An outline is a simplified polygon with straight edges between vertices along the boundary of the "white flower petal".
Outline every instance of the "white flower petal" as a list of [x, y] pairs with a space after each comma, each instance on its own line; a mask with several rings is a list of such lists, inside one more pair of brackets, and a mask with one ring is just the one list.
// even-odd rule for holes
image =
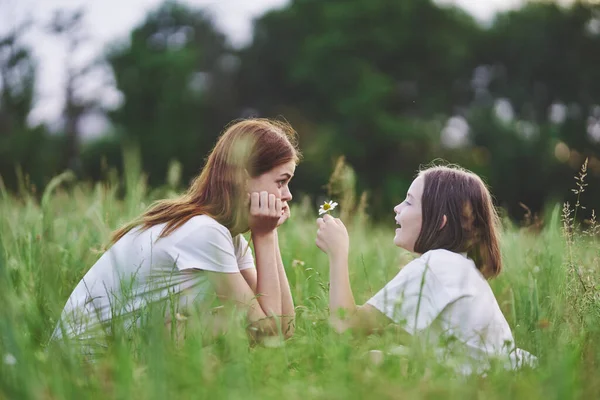
[[331, 207], [332, 209], [336, 207], [337, 207], [338, 203], [337, 202], [333, 202], [332, 204], [331, 202]]

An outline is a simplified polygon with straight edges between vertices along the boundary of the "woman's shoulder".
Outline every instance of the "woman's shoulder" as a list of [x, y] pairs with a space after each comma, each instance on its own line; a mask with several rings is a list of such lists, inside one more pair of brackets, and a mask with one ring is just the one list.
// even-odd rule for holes
[[182, 226], [177, 230], [183, 232], [184, 236], [188, 232], [206, 231], [209, 232], [219, 231], [219, 232], [227, 234], [231, 236], [227, 228], [212, 217], [207, 215], [198, 215], [191, 218], [182, 225]]
[[161, 239], [163, 245], [173, 245], [182, 242], [204, 242], [208, 240], [217, 241], [225, 240], [229, 241], [233, 240], [228, 229], [213, 218], [207, 215], [199, 215], [191, 218], [171, 233]]

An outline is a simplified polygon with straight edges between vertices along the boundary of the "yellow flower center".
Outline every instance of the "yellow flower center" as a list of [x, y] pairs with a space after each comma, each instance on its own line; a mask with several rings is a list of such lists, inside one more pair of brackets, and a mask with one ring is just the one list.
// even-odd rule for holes
[[327, 210], [331, 209], [331, 205], [329, 203], [325, 203], [323, 206], [324, 211], [325, 210]]

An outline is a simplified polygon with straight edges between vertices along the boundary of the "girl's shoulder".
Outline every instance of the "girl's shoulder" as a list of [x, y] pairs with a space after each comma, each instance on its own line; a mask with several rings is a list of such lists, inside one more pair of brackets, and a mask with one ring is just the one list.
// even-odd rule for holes
[[443, 249], [436, 249], [427, 252], [417, 259], [422, 268], [427, 271], [446, 286], [450, 288], [455, 287], [463, 288], [468, 287], [474, 288], [483, 285], [486, 281], [477, 268], [473, 260], [469, 258], [465, 253], [458, 253]]
[[422, 262], [434, 266], [441, 264], [445, 265], [452, 264], [460, 265], [465, 266], [471, 266], [473, 262], [467, 255], [466, 253], [459, 253], [444, 249], [433, 249], [435, 250], [430, 250], [421, 255], [418, 259]]
[[454, 280], [459, 276], [470, 275], [478, 272], [474, 262], [464, 254], [458, 253], [443, 249], [434, 249], [426, 252], [409, 263], [400, 271], [404, 274], [424, 274], [428, 273], [442, 280]]

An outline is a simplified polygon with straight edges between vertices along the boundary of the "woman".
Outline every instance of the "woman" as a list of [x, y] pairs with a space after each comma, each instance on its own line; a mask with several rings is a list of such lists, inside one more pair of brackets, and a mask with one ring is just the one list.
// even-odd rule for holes
[[498, 220], [488, 189], [477, 175], [459, 168], [438, 166], [421, 171], [412, 183], [404, 200], [394, 208], [396, 225], [394, 244], [419, 256], [403, 268], [389, 283], [361, 307], [355, 304], [349, 281], [348, 264], [349, 239], [344, 223], [327, 215], [318, 221], [317, 246], [329, 256], [330, 268], [330, 302], [331, 322], [336, 330], [342, 332], [349, 329], [370, 332], [378, 331], [390, 323], [399, 324], [406, 333], [424, 338], [434, 346], [451, 342], [465, 351], [470, 358], [481, 361], [491, 356], [502, 356], [510, 354], [509, 361], [515, 362], [515, 354], [527, 359], [531, 357], [525, 352], [514, 348], [514, 340], [509, 326], [487, 281], [500, 273], [502, 265], [499, 245]]
[[[262, 119], [251, 119], [235, 123], [227, 128], [208, 157], [205, 167], [183, 196], [175, 199], [159, 201], [140, 216], [114, 233], [110, 248], [90, 269], [69, 297], [53, 337], [67, 336], [84, 340], [97, 337], [98, 329], [106, 331], [117, 316], [124, 318], [126, 328], [134, 324], [141, 311], [148, 305], [165, 304], [165, 321], [168, 325], [173, 317], [184, 313], [187, 307], [213, 299], [215, 294], [223, 302], [231, 304], [246, 314], [254, 338], [281, 334], [287, 338], [293, 334], [294, 307], [278, 244], [277, 228], [290, 217], [288, 202], [293, 199], [288, 185], [300, 160], [294, 130], [288, 124]], [[242, 233], [251, 231], [255, 260]]]

